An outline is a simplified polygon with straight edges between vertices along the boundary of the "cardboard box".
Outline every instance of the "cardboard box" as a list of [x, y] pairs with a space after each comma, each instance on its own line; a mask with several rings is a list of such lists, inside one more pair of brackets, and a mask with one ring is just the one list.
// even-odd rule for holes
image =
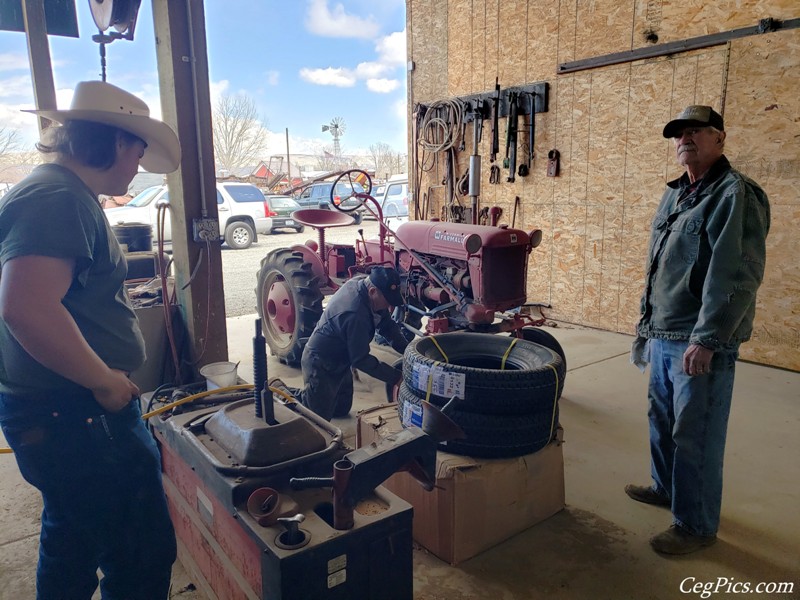
[[[435, 490], [427, 492], [406, 473], [396, 473], [382, 485], [414, 506], [413, 537], [418, 543], [443, 560], [456, 565], [503, 541], [562, 510], [565, 505], [563, 449], [563, 430], [559, 428], [557, 439], [539, 452], [511, 459], [479, 459], [440, 452], [437, 456], [437, 477]], [[357, 446], [366, 445], [402, 428], [395, 405], [389, 404], [370, 409], [358, 415]]]

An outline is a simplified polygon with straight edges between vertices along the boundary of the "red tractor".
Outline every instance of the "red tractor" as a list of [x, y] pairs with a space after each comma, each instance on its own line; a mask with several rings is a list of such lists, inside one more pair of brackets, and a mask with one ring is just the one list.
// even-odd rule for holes
[[356, 275], [368, 273], [373, 265], [395, 266], [401, 276], [405, 305], [392, 315], [409, 332], [419, 336], [459, 330], [486, 333], [507, 332], [551, 348], [564, 359], [563, 350], [555, 338], [537, 327], [543, 323], [517, 311], [525, 303], [528, 256], [543, 238], [540, 229], [528, 232], [504, 226], [490, 226], [433, 221], [413, 221], [401, 224], [393, 233], [384, 222], [380, 207], [370, 195], [372, 185], [366, 173], [354, 170], [344, 172], [335, 182], [361, 183], [367, 192], [352, 192], [379, 220], [380, 227], [378, 239], [357, 239], [354, 246], [325, 242], [326, 228], [353, 224], [353, 219], [346, 213], [361, 207], [341, 208], [337, 211], [309, 209], [294, 211], [293, 219], [318, 230], [319, 240], [270, 252], [262, 261], [256, 290], [258, 307], [269, 348], [283, 363], [299, 365], [304, 346], [322, 313], [324, 296], [334, 293], [346, 280]]

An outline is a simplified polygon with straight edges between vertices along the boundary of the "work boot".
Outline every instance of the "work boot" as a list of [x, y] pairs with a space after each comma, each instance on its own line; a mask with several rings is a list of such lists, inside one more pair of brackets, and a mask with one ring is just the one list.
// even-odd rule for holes
[[717, 540], [716, 535], [706, 536], [695, 535], [691, 533], [677, 524], [673, 524], [669, 529], [655, 536], [650, 539], [650, 544], [653, 549], [660, 553], [672, 555], [680, 555], [692, 553], [702, 548], [713, 545]]
[[671, 507], [671, 500], [667, 497], [659, 493], [651, 486], [639, 486], [630, 484], [625, 486], [624, 490], [627, 495], [634, 500], [644, 503], [649, 504], [666, 507]]

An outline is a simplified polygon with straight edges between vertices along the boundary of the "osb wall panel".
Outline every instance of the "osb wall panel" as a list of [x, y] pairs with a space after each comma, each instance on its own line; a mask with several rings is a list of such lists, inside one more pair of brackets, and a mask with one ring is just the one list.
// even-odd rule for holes
[[761, 183], [769, 194], [773, 204], [800, 204], [800, 108], [798, 104], [798, 83], [800, 79], [800, 30], [796, 29], [732, 42], [731, 59], [725, 114], [729, 140], [725, 151], [741, 170]]
[[566, 0], [558, 3], [559, 16], [558, 20], [557, 47], [558, 63], [569, 62], [575, 60], [576, 46], [576, 37], [578, 4], [577, 0]]
[[501, 86], [506, 87], [521, 85], [526, 82], [527, 36], [527, 18], [528, 4], [527, 0], [503, 0], [500, 6], [499, 19], [499, 32], [498, 36], [502, 49], [499, 60], [498, 69], [498, 75]]
[[501, 39], [499, 35], [500, 12], [502, 0], [485, 0], [484, 5], [485, 35], [484, 41], [485, 47], [484, 72], [485, 79], [484, 80], [483, 90], [489, 90], [494, 89], [496, 78], [499, 77], [499, 63]]
[[620, 51], [620, 45], [626, 45], [630, 49], [631, 25], [633, 18], [634, 6], [633, 2], [622, 2], [618, 0], [575, 0], [577, 6], [575, 30], [576, 43], [574, 60], [578, 60], [604, 54]]
[[447, 13], [448, 25], [447, 33], [448, 79], [448, 95], [453, 96], [465, 95], [471, 93], [472, 83], [472, 75], [470, 65], [473, 46], [472, 14], [472, 0], [449, 0]]
[[407, 21], [410, 25], [408, 53], [415, 66], [411, 78], [410, 97], [414, 103], [435, 101], [448, 95], [448, 44], [447, 40], [448, 28], [448, 18], [447, 3], [441, 2], [415, 1], [408, 4]]
[[552, 79], [553, 71], [553, 65], [558, 62], [559, 18], [559, 3], [551, 0], [532, 0], [528, 2], [527, 27], [527, 73], [526, 82], [532, 82]]
[[658, 127], [669, 120], [674, 113], [672, 105], [672, 94], [675, 71], [680, 61], [668, 60], [634, 62], [630, 68], [630, 85], [627, 103], [627, 123], [626, 132], [622, 230], [623, 244], [620, 257], [619, 283], [617, 293], [618, 311], [609, 315], [609, 327], [629, 334], [639, 317], [639, 309], [649, 236], [649, 223], [662, 195], [667, 177], [667, 166], [674, 162], [671, 143], [657, 133]]
[[485, 82], [486, 76], [486, 61], [487, 33], [486, 35], [487, 20], [486, 16], [487, 4], [486, 0], [472, 0], [472, 29], [471, 33], [473, 37], [472, 52], [472, 60], [470, 65], [468, 65], [466, 70], [471, 74], [471, 93], [478, 93], [486, 90], [486, 86]]
[[[660, 136], [664, 123], [687, 104], [709, 104], [725, 112], [728, 135], [726, 153], [734, 164], [761, 184], [770, 196], [773, 216], [768, 245], [768, 269], [759, 297], [755, 339], [741, 349], [745, 359], [800, 370], [800, 242], [796, 233], [800, 224], [800, 112], [795, 83], [800, 80], [800, 30], [791, 30], [745, 38], [701, 50], [556, 76], [559, 63], [644, 46], [643, 29], [657, 30], [660, 43], [751, 25], [762, 17], [797, 18], [797, 2], [741, 0], [713, 3], [688, 0], [678, 3], [638, 0], [625, 3], [531, 0], [527, 3], [471, 0], [470, 35], [461, 31], [466, 18], [448, 11], [463, 11], [464, 2], [449, 2], [447, 13], [429, 8], [422, 30], [435, 29], [433, 12], [449, 31], [438, 43], [453, 37], [446, 53], [466, 51], [471, 58], [454, 72], [453, 56], [437, 57], [442, 72], [427, 71], [437, 82], [422, 82], [440, 93], [430, 100], [448, 97], [451, 87], [469, 93], [491, 90], [498, 75], [502, 86], [546, 80], [550, 83], [550, 112], [536, 115], [536, 157], [531, 175], [508, 184], [506, 170], [501, 170], [501, 184], [489, 184], [489, 144], [492, 126], [487, 121], [480, 149], [483, 157], [481, 207], [498, 206], [504, 211], [500, 222], [511, 224], [518, 195], [515, 225], [521, 229], [543, 228], [543, 244], [532, 252], [528, 272], [528, 301], [549, 303], [548, 317], [631, 334], [638, 319], [650, 223], [666, 182], [683, 172], [675, 160], [673, 143]], [[561, 172], [558, 178], [546, 177], [546, 154], [553, 147], [561, 152]], [[430, 173], [424, 186], [433, 186], [440, 207], [444, 201], [440, 186], [442, 170]], [[458, 157], [459, 175], [464, 172], [472, 146], [470, 128], [465, 151]], [[524, 162], [528, 152], [523, 140], [527, 119], [522, 119], [518, 162]], [[500, 121], [500, 165], [504, 156], [506, 119]], [[524, 63], [521, 82], [516, 74]], [[517, 48], [526, 48], [523, 61]], [[412, 78], [414, 95], [419, 84]], [[458, 200], [468, 207], [469, 197]]]
[[[761, 18], [791, 19], [798, 17], [798, 0], [682, 0], [677, 2], [669, 0], [635, 0], [635, 11], [632, 41], [632, 48], [648, 47], [654, 43], [661, 44], [740, 28], [756, 26]], [[653, 35], [658, 37], [653, 41]]]
[[772, 212], [772, 224], [767, 243], [767, 271], [759, 296], [753, 341], [742, 347], [742, 357], [800, 370], [800, 246], [797, 233], [800, 229], [800, 111], [796, 84], [800, 79], [800, 30], [796, 29], [732, 41], [725, 114], [727, 132], [726, 153], [734, 164], [761, 184], [769, 196]]
[[[529, 258], [528, 283], [528, 302], [535, 303], [552, 304], [551, 291], [551, 279], [553, 271], [554, 247], [553, 237], [555, 209], [553, 203], [532, 203], [524, 205], [524, 218], [523, 223], [531, 223], [530, 227], [519, 227], [528, 230], [535, 228], [540, 228], [544, 234], [541, 245], [532, 251]], [[522, 211], [518, 210], [518, 227], [520, 223], [519, 216]]]

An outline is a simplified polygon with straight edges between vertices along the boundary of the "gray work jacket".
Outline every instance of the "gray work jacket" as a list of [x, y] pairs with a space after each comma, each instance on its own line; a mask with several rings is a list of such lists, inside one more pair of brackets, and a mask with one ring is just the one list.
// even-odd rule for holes
[[752, 333], [756, 293], [764, 274], [766, 254], [765, 242], [770, 226], [770, 208], [766, 194], [755, 182], [733, 168], [723, 155], [699, 182], [691, 187], [687, 174], [669, 183], [653, 220], [650, 240], [645, 290], [641, 302], [641, 319], [636, 329], [639, 337], [690, 341], [714, 350], [737, 348], [740, 343], [749, 339]]

